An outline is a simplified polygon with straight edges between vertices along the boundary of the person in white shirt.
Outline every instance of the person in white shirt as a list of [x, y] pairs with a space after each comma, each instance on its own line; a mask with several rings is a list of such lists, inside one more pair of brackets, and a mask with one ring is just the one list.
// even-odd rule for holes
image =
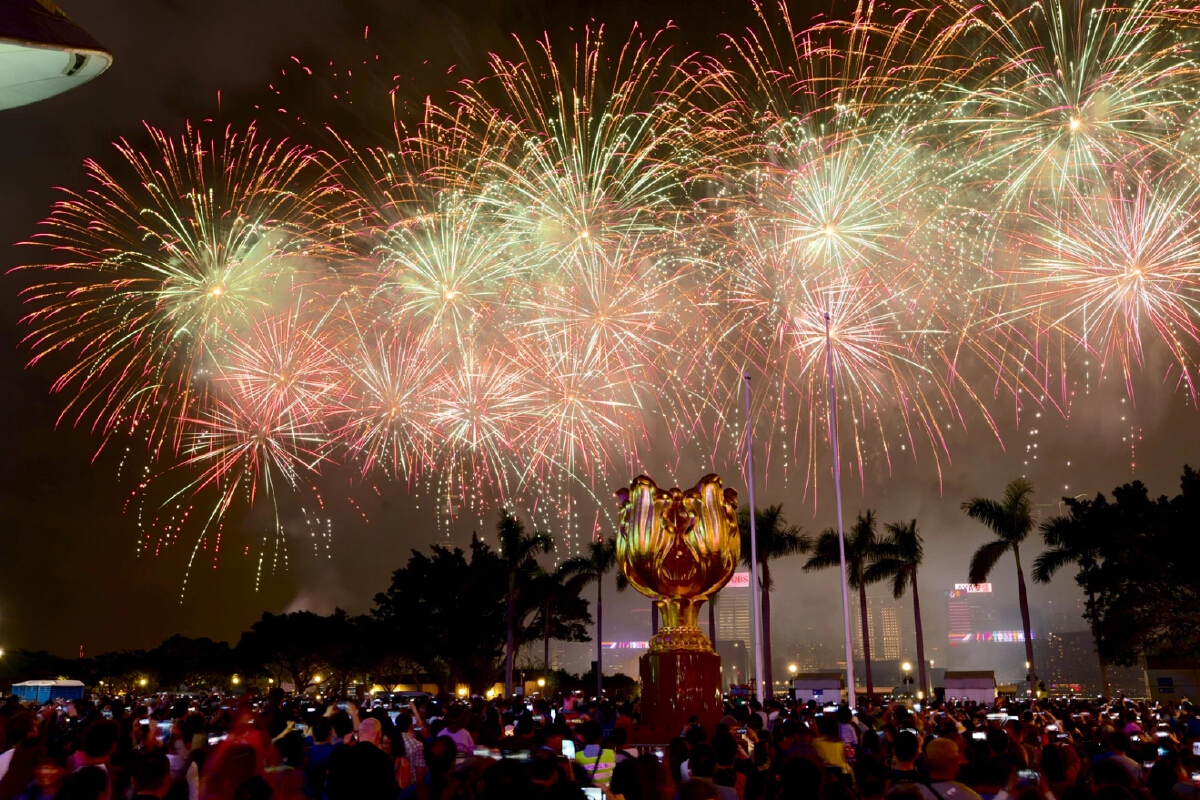
[[447, 725], [437, 736], [450, 738], [454, 742], [456, 750], [456, 760], [460, 762], [474, 755], [474, 741], [466, 727], [467, 719], [467, 709], [462, 706], [453, 706], [447, 712], [445, 717]]

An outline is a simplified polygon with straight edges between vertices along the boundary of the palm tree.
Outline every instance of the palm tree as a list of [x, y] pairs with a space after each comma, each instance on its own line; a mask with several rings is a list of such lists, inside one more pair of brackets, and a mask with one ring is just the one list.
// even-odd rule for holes
[[576, 599], [588, 581], [580, 575], [572, 574], [565, 563], [552, 572], [543, 572], [539, 577], [539, 595], [542, 599], [542, 606], [539, 613], [543, 631], [544, 656], [543, 663], [544, 674], [548, 676], [550, 671], [550, 644], [554, 624], [558, 616], [556, 612], [566, 601]]
[[[859, 591], [861, 628], [867, 697], [870, 702], [873, 698], [873, 679], [871, 661], [866, 587], [872, 582], [868, 577], [868, 568], [876, 557], [878, 544], [874, 512], [870, 510], [858, 516], [845, 541], [846, 577], [848, 588]], [[838, 531], [832, 528], [824, 531], [817, 540], [812, 555], [804, 566], [805, 571], [839, 567], [841, 563]], [[850, 698], [854, 697], [854, 687], [848, 687]]]
[[553, 551], [553, 541], [547, 534], [536, 532], [527, 536], [523, 521], [501, 508], [496, 530], [499, 543], [499, 554], [507, 572], [507, 636], [505, 682], [506, 697], [513, 697], [514, 636], [515, 614], [516, 604], [521, 587], [518, 582], [521, 576], [529, 577], [538, 569], [536, 555]]
[[1025, 639], [1026, 659], [1029, 665], [1029, 679], [1031, 688], [1036, 688], [1037, 680], [1032, 643], [1026, 586], [1018, 548], [1035, 526], [1031, 499], [1034, 489], [1026, 479], [1018, 478], [1006, 485], [1004, 499], [998, 501], [981, 497], [971, 498], [961, 505], [969, 517], [986, 525], [995, 535], [995, 539], [979, 547], [972, 556], [969, 568], [969, 581], [974, 584], [984, 583], [1002, 556], [1011, 550], [1015, 558], [1018, 583], [1019, 601]]
[[[810, 539], [799, 526], [788, 526], [780, 504], [765, 508], [755, 510], [756, 549], [761, 594], [762, 654], [764, 666], [763, 682], [769, 698], [773, 693], [773, 678], [771, 664], [771, 625], [770, 594], [775, 585], [771, 575], [770, 562], [776, 559], [808, 552], [811, 545]], [[748, 566], [752, 565], [749, 509], [744, 507], [739, 512], [739, 526], [741, 533], [741, 561]]]
[[894, 599], [899, 600], [910, 586], [912, 591], [920, 687], [923, 692], [929, 692], [926, 670], [927, 666], [924, 649], [922, 617], [920, 607], [917, 575], [923, 558], [923, 540], [917, 529], [916, 519], [906, 522], [887, 524], [888, 538], [877, 545], [876, 559], [866, 570], [867, 582], [891, 581]]
[[[604, 577], [616, 566], [616, 545], [615, 538], [589, 542], [588, 555], [571, 559], [564, 563], [561, 568], [568, 576], [581, 578], [583, 586], [594, 581], [597, 585], [596, 614], [596, 648], [597, 698], [603, 697], [602, 646], [602, 586]], [[623, 572], [617, 571], [616, 584], [618, 591], [624, 591], [628, 584]]]
[[[1068, 499], [1072, 513], [1068, 516], [1057, 516], [1044, 522], [1040, 528], [1047, 549], [1035, 559], [1032, 575], [1035, 582], [1045, 584], [1051, 582], [1053, 576], [1062, 568], [1074, 564], [1085, 574], [1098, 568], [1102, 539], [1094, 528], [1088, 526], [1082, 517], [1090, 503], [1082, 504]], [[1111, 698], [1111, 690], [1105, 660], [1099, 656], [1099, 633], [1094, 612], [1096, 600], [1095, 591], [1089, 587], [1087, 601], [1087, 615], [1097, 652], [1103, 695]]]

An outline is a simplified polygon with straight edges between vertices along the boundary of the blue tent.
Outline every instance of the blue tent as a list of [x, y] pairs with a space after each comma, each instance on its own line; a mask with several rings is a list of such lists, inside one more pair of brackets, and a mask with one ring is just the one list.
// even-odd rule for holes
[[54, 700], [76, 700], [82, 698], [84, 691], [84, 685], [81, 681], [69, 680], [33, 680], [12, 685], [12, 692], [23, 701], [44, 703]]

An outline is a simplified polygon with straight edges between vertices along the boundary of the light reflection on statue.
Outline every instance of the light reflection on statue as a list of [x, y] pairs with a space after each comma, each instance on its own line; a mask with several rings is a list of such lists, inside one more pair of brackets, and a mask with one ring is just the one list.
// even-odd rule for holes
[[697, 624], [702, 603], [726, 585], [734, 573], [740, 554], [740, 537], [737, 519], [737, 492], [724, 488], [720, 477], [709, 473], [690, 490], [660, 489], [650, 477], [638, 476], [629, 487], [616, 491], [621, 508], [616, 548], [617, 561], [630, 584], [640, 592], [654, 599], [664, 624], [650, 642], [650, 652], [699, 651], [713, 653], [712, 645]]

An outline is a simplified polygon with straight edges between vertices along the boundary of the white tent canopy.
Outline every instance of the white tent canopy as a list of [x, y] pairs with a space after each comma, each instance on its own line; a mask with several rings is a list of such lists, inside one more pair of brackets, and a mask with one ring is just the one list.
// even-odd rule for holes
[[0, 0], [0, 110], [33, 103], [56, 95], [88, 81], [106, 70], [112, 61], [112, 56], [84, 30], [76, 25], [49, 0]]

